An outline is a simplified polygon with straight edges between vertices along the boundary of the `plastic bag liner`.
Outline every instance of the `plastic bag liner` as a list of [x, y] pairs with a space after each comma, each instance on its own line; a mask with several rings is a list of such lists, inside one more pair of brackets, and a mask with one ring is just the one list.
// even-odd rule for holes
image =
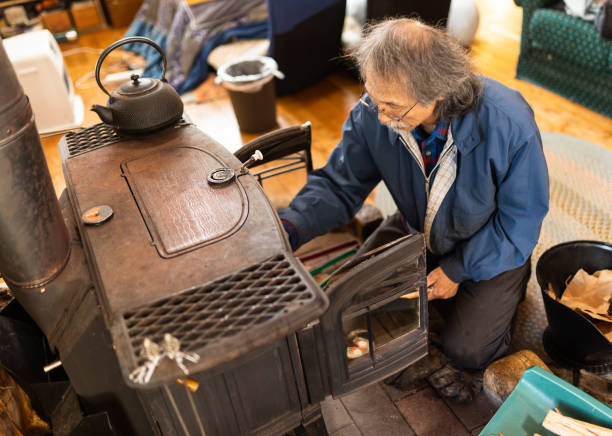
[[275, 60], [269, 57], [258, 56], [260, 57], [244, 58], [240, 60], [227, 63], [218, 68], [216, 82], [221, 83], [229, 90], [238, 91], [248, 93], [255, 93], [260, 91], [264, 85], [276, 77], [280, 79], [284, 79], [284, 74], [278, 70], [278, 66]]
[[278, 71], [278, 65], [274, 59], [267, 57], [261, 56], [257, 57], [245, 58], [221, 65], [218, 70], [216, 82], [222, 82], [228, 92], [240, 129], [245, 132], [254, 133], [265, 131], [273, 128], [276, 124], [276, 112], [274, 82], [274, 77], [285, 77], [282, 73]]

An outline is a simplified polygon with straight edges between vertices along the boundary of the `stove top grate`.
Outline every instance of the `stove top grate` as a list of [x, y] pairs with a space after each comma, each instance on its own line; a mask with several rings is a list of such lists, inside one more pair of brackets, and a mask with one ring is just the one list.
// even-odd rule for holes
[[194, 288], [126, 313], [123, 317], [132, 349], [137, 357], [137, 364], [141, 365], [147, 360], [139, 355], [145, 338], [161, 344], [165, 333], [169, 333], [181, 341], [181, 351], [199, 352], [203, 359], [212, 354], [203, 350], [210, 346], [218, 345], [222, 342], [236, 351], [249, 347], [249, 342], [262, 335], [279, 336], [299, 326], [291, 326], [308, 316], [316, 316], [312, 309], [314, 300], [318, 298], [284, 254], [279, 254], [260, 264], [253, 265], [203, 286]]
[[[74, 157], [87, 152], [110, 145], [123, 140], [129, 139], [132, 137], [120, 135], [114, 127], [104, 123], [99, 123], [75, 132], [70, 132], [65, 135], [69, 157]], [[191, 124], [182, 118], [173, 126], [176, 128]]]
[[113, 127], [103, 123], [99, 123], [92, 126], [76, 132], [71, 132], [65, 135], [69, 156], [72, 157], [121, 141], [122, 138]]

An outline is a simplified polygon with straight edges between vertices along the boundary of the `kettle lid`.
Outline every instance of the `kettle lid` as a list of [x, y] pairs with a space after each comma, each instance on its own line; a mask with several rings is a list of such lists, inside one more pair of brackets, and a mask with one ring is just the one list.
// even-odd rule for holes
[[158, 81], [153, 79], [147, 78], [140, 78], [138, 74], [133, 74], [130, 81], [124, 83], [115, 91], [121, 95], [137, 95], [145, 92], [155, 87]]

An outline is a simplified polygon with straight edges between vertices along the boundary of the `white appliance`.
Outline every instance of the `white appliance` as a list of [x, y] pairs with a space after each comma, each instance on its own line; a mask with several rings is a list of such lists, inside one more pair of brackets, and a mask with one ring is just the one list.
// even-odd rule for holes
[[69, 129], [80, 126], [83, 121], [84, 113], [83, 103], [81, 97], [75, 94], [71, 80], [66, 70], [62, 55], [54, 38], [48, 30], [41, 30], [22, 34], [3, 40], [3, 44], [25, 93], [29, 97], [38, 130], [40, 134]]

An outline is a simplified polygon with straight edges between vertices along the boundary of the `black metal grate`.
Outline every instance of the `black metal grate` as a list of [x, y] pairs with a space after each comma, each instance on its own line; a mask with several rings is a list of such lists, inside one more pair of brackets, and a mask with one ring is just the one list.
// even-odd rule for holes
[[140, 356], [140, 350], [146, 337], [160, 344], [165, 333], [170, 333], [181, 341], [181, 351], [197, 351], [216, 341], [227, 339], [261, 325], [281, 315], [289, 317], [298, 309], [314, 299], [315, 295], [283, 254], [274, 257], [260, 264], [254, 265], [198, 288], [192, 289], [141, 308], [128, 312], [123, 315], [132, 347], [137, 356], [138, 366], [146, 360]]
[[[119, 135], [115, 128], [104, 123], [99, 123], [76, 132], [68, 132], [65, 137], [70, 158], [96, 149], [104, 147], [123, 140], [130, 137]], [[178, 128], [191, 124], [182, 117], [173, 127]]]
[[69, 155], [71, 157], [121, 141], [122, 139], [113, 127], [103, 123], [97, 124], [77, 132], [71, 132], [66, 134], [66, 138]]

